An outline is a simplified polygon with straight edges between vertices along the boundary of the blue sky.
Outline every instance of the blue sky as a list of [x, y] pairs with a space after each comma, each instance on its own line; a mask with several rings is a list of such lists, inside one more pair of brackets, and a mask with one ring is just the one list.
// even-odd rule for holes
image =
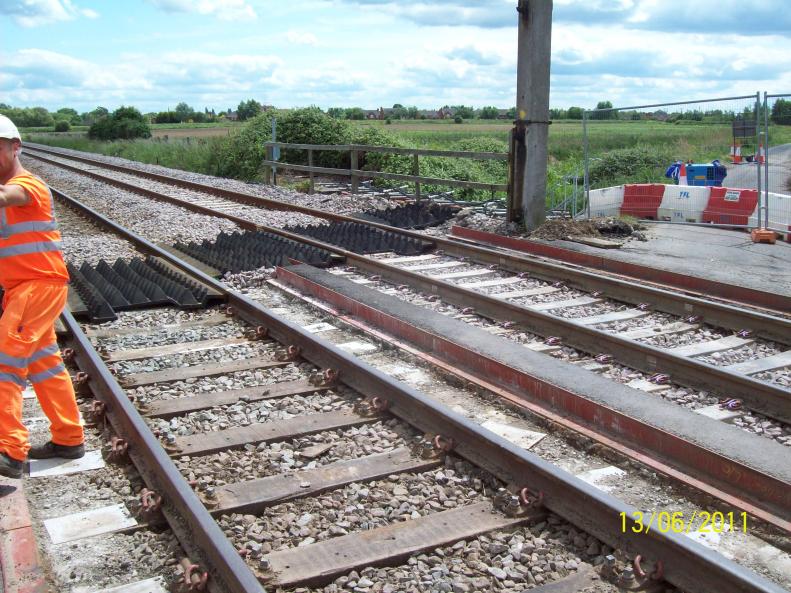
[[[514, 103], [517, 31], [516, 0], [461, 0], [444, 2], [425, 0], [217, 0], [0, 0], [0, 101], [15, 106], [73, 107], [84, 112], [100, 105], [113, 109], [124, 103], [147, 111], [165, 110], [184, 100], [194, 108], [226, 109], [250, 98], [279, 107], [316, 105], [373, 108], [399, 103], [427, 108], [450, 104], [510, 106]], [[786, 1], [702, 0], [555, 0], [553, 11], [551, 105], [592, 107], [600, 100], [611, 100], [615, 106], [751, 94], [756, 91], [791, 92], [791, 8]]]

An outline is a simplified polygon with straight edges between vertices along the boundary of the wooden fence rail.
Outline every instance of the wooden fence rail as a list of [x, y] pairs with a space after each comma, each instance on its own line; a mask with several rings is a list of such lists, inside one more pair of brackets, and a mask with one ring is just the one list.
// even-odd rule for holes
[[[509, 185], [420, 176], [419, 156], [430, 156], [454, 158], [466, 158], [476, 160], [496, 160], [509, 161], [509, 153], [503, 153], [460, 151], [450, 151], [426, 149], [389, 147], [352, 144], [346, 145], [331, 145], [266, 142], [266, 159], [262, 163], [266, 168], [266, 184], [276, 182], [277, 168], [309, 172], [310, 193], [315, 192], [314, 173], [349, 176], [351, 178], [352, 192], [357, 193], [361, 178], [376, 178], [402, 181], [414, 183], [417, 201], [421, 200], [421, 184], [427, 184], [485, 190], [496, 192], [509, 192]], [[359, 170], [359, 155], [366, 152], [375, 152], [413, 156], [412, 175], [373, 171]], [[350, 153], [350, 169], [315, 166], [313, 156], [315, 151], [334, 151]], [[307, 150], [308, 165], [301, 165], [286, 163], [275, 159], [275, 148]]]

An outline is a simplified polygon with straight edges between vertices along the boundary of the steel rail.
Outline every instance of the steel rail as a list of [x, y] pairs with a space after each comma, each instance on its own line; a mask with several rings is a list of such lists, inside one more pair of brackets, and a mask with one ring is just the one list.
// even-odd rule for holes
[[[229, 304], [240, 318], [254, 325], [264, 325], [269, 331], [269, 335], [282, 343], [299, 347], [303, 358], [320, 367], [336, 369], [343, 382], [360, 393], [375, 394], [389, 402], [388, 411], [427, 433], [439, 434], [453, 439], [456, 452], [509, 484], [527, 487], [542, 493], [544, 506], [613, 547], [621, 549], [629, 554], [663, 563], [663, 579], [690, 593], [709, 593], [713, 590], [746, 593], [783, 593], [781, 587], [681, 534], [663, 533], [659, 530], [636, 533], [631, 519], [626, 529], [622, 529], [622, 516], [631, 517], [635, 509], [603, 491], [591, 487], [580, 479], [485, 429], [420, 392], [395, 380], [343, 350], [293, 323], [278, 316], [264, 306], [241, 294], [232, 292], [220, 282], [86, 206], [60, 192], [61, 196], [105, 227], [126, 239], [143, 251], [164, 259], [201, 282], [227, 295]], [[102, 364], [97, 356], [88, 360], [94, 364]], [[122, 409], [132, 408], [128, 402]]]
[[75, 360], [81, 371], [87, 373], [90, 389], [94, 397], [105, 404], [105, 412], [116, 432], [129, 443], [128, 453], [148, 486], [162, 496], [165, 503], [161, 509], [181, 545], [193, 561], [199, 561], [201, 567], [210, 573], [209, 585], [212, 591], [218, 593], [266, 593], [264, 589], [214, 520], [155, 437], [70, 312], [66, 309], [60, 316], [68, 332], [75, 355]]
[[[531, 331], [546, 336], [561, 336], [568, 345], [593, 354], [611, 354], [624, 363], [646, 372], [669, 374], [674, 381], [699, 390], [713, 390], [727, 396], [741, 399], [756, 411], [787, 423], [791, 423], [791, 392], [778, 386], [708, 364], [691, 357], [680, 356], [667, 350], [648, 345], [556, 316], [511, 303], [424, 275], [415, 273], [341, 248], [280, 229], [257, 224], [242, 218], [147, 189], [91, 171], [83, 171], [70, 165], [58, 163], [58, 165], [160, 201], [164, 200], [206, 215], [225, 218], [248, 230], [261, 230], [314, 246], [345, 257], [359, 267], [399, 284], [406, 283], [441, 296], [450, 302], [465, 307], [472, 306], [478, 313], [496, 320], [517, 321]], [[505, 269], [516, 272], [497, 252], [488, 255]], [[788, 326], [787, 335], [791, 336], [791, 322], [769, 317], [773, 324]], [[425, 235], [416, 235], [425, 241]], [[690, 308], [687, 303], [687, 315]]]
[[[204, 184], [61, 152], [34, 144], [34, 150], [104, 168], [218, 196], [241, 203], [272, 209], [293, 211], [332, 221], [358, 223], [421, 240], [429, 239], [447, 253], [489, 264], [496, 264], [509, 271], [524, 272], [553, 282], [562, 281], [572, 287], [588, 292], [598, 291], [609, 297], [631, 304], [650, 302], [657, 310], [679, 316], [699, 315], [710, 324], [736, 331], [750, 329], [758, 336], [791, 346], [791, 321], [768, 314], [685, 294], [688, 289], [654, 283], [650, 285], [638, 284], [624, 276], [616, 277], [603, 275], [601, 271], [592, 271], [529, 256], [523, 256], [477, 245], [471, 245], [458, 240], [430, 236], [417, 232], [312, 208], [211, 186]], [[34, 154], [28, 150], [27, 154], [42, 161], [108, 182], [110, 178]], [[116, 186], [133, 187], [129, 184]]]

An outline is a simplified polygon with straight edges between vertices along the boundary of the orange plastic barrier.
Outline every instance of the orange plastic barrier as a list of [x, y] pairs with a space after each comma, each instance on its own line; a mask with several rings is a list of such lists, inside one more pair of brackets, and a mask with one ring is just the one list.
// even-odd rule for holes
[[723, 187], [711, 187], [711, 192], [707, 205], [702, 214], [702, 222], [720, 224], [747, 225], [749, 217], [756, 209], [758, 202], [758, 192], [754, 189], [735, 189]]
[[633, 216], [638, 218], [657, 219], [658, 217], [657, 211], [662, 201], [665, 190], [665, 184], [624, 184], [624, 198], [620, 210], [620, 214]]

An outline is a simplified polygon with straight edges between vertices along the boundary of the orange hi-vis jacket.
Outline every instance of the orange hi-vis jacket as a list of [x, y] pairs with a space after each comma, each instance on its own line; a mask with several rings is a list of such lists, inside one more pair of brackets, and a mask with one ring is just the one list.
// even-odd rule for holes
[[25, 189], [31, 201], [25, 206], [10, 206], [0, 209], [0, 286], [7, 290], [22, 282], [33, 280], [44, 280], [68, 282], [69, 277], [61, 250], [60, 242], [61, 238], [54, 216], [54, 204], [52, 195], [45, 183], [25, 170], [23, 173], [10, 179], [6, 183], [20, 186]]

